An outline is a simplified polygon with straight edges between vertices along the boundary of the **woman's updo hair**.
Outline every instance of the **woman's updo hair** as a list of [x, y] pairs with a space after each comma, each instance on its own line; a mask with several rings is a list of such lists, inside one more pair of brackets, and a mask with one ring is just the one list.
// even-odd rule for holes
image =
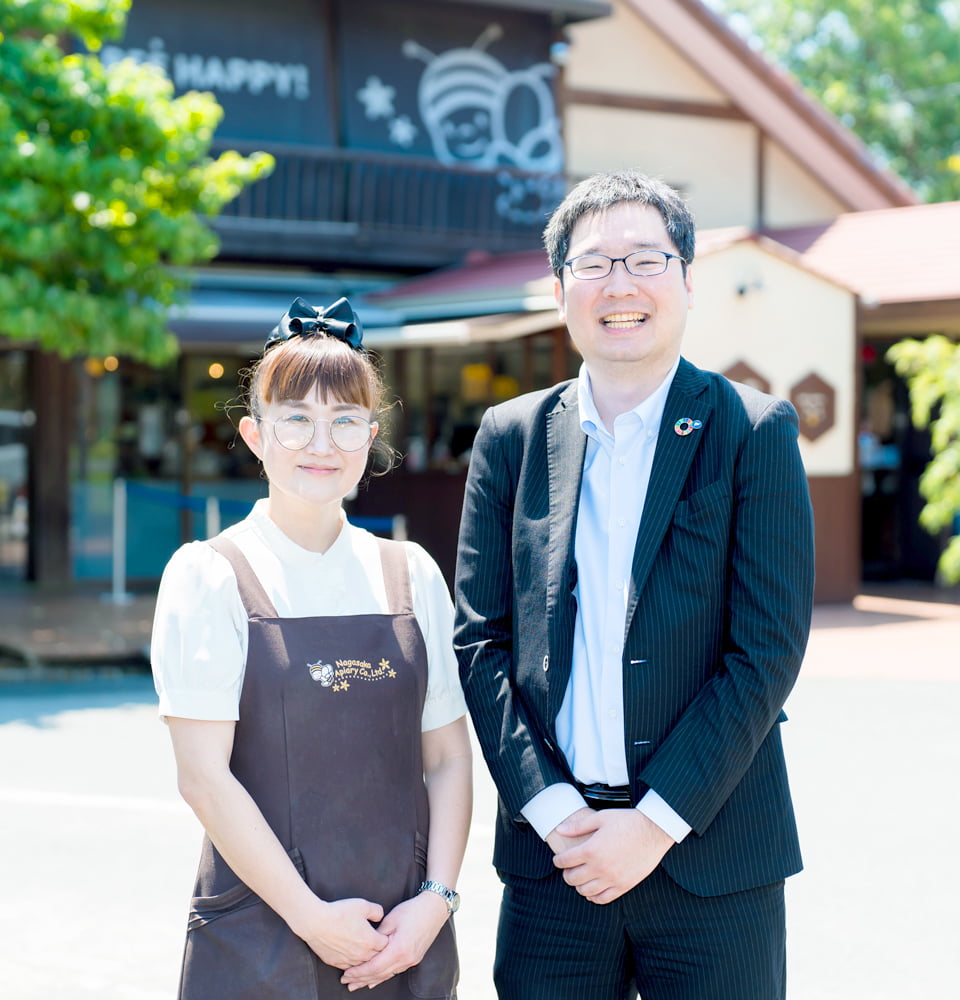
[[[372, 420], [378, 420], [383, 408], [384, 386], [380, 373], [367, 351], [355, 349], [345, 342], [332, 336], [319, 334], [308, 336], [297, 336], [271, 346], [245, 373], [245, 403], [250, 416], [257, 421], [261, 421], [264, 405], [300, 400], [315, 392], [323, 405], [333, 401], [352, 403], [370, 411]], [[397, 455], [379, 432], [371, 447], [371, 473], [383, 474], [393, 467]]]

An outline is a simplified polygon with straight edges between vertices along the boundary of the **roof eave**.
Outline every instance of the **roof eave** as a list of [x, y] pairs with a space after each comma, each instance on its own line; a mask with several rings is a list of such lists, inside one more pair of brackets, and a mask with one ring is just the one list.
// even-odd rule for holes
[[[511, 0], [511, 2], [493, 0], [486, 3], [481, 2], [479, 5], [493, 7], [508, 7], [538, 13], [549, 14], [555, 23], [559, 25], [599, 18], [611, 14], [611, 3], [598, 0]], [[466, 3], [476, 7], [479, 0], [449, 0], [455, 3]]]

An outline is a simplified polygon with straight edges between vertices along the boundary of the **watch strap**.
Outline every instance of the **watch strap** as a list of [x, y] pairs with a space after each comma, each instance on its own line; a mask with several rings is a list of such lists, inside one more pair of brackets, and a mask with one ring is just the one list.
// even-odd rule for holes
[[450, 913], [455, 912], [459, 904], [459, 894], [453, 890], [436, 880], [426, 880], [421, 883], [418, 893], [426, 891], [433, 892], [441, 896], [446, 902]]

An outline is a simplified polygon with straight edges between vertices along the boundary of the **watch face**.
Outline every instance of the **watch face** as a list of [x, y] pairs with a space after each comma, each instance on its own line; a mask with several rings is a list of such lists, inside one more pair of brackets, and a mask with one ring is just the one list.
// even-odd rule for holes
[[450, 896], [447, 899], [450, 911], [451, 914], [458, 911], [460, 904], [460, 895], [456, 892], [452, 892]]

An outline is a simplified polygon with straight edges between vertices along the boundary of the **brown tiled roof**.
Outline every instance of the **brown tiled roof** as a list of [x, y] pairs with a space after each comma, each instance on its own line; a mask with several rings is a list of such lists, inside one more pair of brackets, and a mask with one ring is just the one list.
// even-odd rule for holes
[[960, 299], [960, 201], [845, 214], [824, 225], [769, 231], [765, 235], [799, 253], [803, 264], [845, 285], [857, 293], [866, 304], [904, 303]]
[[502, 299], [509, 296], [520, 297], [552, 295], [552, 277], [545, 252], [539, 249], [528, 251], [500, 254], [481, 253], [469, 256], [462, 264], [438, 270], [407, 280], [384, 291], [367, 297], [369, 301], [385, 308], [416, 309], [417, 305], [443, 300], [471, 300]]
[[[896, 316], [900, 325], [915, 312], [911, 306], [939, 302], [939, 312], [952, 317], [949, 325], [952, 330], [960, 313], [960, 201], [843, 214], [831, 222], [798, 228], [769, 230], [759, 234], [743, 226], [699, 231], [696, 238], [698, 259], [744, 241], [752, 241], [856, 293], [864, 306], [903, 306]], [[460, 265], [413, 278], [368, 299], [378, 307], [403, 311], [410, 320], [552, 310], [552, 280], [543, 250], [498, 255], [476, 255]], [[914, 318], [921, 323], [922, 308]]]

